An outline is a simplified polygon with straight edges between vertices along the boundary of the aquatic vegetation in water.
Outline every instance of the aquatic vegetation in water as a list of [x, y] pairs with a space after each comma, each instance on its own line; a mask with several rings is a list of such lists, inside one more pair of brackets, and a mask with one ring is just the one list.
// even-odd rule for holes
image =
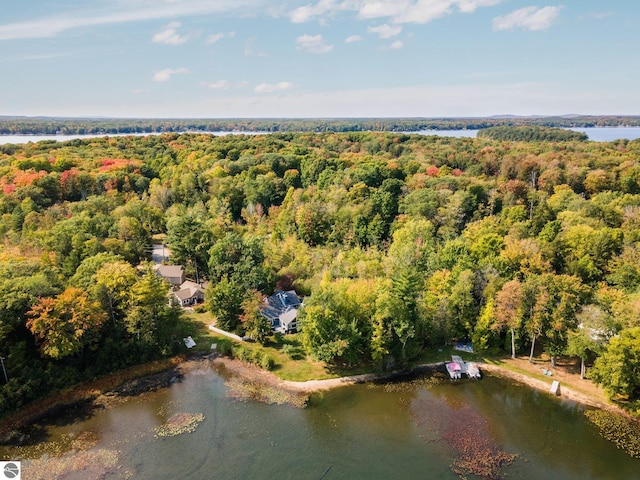
[[633, 457], [640, 458], [640, 423], [636, 420], [604, 410], [587, 410], [585, 415], [591, 422], [597, 426], [602, 436]]
[[309, 397], [305, 394], [291, 392], [284, 389], [257, 382], [248, 381], [238, 377], [232, 377], [226, 383], [231, 397], [241, 399], [253, 400], [269, 404], [288, 405], [303, 408], [306, 406]]
[[463, 404], [457, 404], [452, 407], [439, 400], [430, 398], [421, 398], [412, 402], [411, 411], [415, 418], [417, 425], [426, 427], [425, 435], [420, 436], [426, 441], [432, 441], [436, 440], [444, 443], [450, 450], [454, 457], [451, 470], [462, 477], [473, 475], [483, 478], [494, 480], [501, 478], [502, 467], [507, 465], [514, 461], [517, 456], [504, 451], [490, 436], [486, 420], [475, 410], [471, 406]]
[[388, 382], [384, 384], [384, 391], [388, 393], [414, 391], [418, 389], [432, 387], [440, 384], [446, 379], [441, 373], [434, 373], [434, 374], [422, 376], [408, 380]]
[[88, 451], [73, 451], [60, 457], [51, 457], [46, 455], [36, 460], [28, 461], [23, 464], [23, 478], [35, 480], [48, 480], [62, 478], [91, 478], [93, 479], [102, 478], [118, 464], [119, 460], [119, 454], [116, 450], [101, 449]]
[[203, 414], [199, 413], [194, 414], [188, 413], [176, 413], [169, 418], [164, 425], [154, 428], [154, 431], [156, 438], [161, 437], [171, 437], [186, 433], [192, 433], [205, 418]]

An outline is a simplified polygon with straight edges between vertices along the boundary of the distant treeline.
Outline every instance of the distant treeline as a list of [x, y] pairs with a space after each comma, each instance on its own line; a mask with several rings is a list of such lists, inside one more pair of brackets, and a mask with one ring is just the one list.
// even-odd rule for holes
[[60, 135], [83, 134], [121, 134], [198, 131], [218, 132], [223, 131], [254, 132], [347, 132], [370, 131], [411, 132], [423, 130], [446, 130], [481, 129], [505, 126], [584, 127], [640, 126], [640, 116], [590, 116], [562, 117], [501, 117], [479, 118], [377, 118], [327, 119], [144, 119], [21, 117], [0, 116], [0, 135], [19, 134]]
[[517, 126], [513, 127], [507, 126], [501, 126], [497, 127], [492, 127], [484, 129], [478, 132], [478, 137], [494, 140], [511, 141], [545, 141], [554, 142], [577, 141], [587, 141], [589, 136], [584, 133], [578, 132], [561, 128], [557, 128], [537, 126]]

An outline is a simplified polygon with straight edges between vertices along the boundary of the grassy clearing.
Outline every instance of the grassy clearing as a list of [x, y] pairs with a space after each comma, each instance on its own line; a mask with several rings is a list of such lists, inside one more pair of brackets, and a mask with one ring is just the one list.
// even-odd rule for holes
[[[253, 352], [256, 357], [260, 354], [266, 354], [271, 356], [275, 363], [272, 371], [282, 380], [299, 381], [327, 379], [354, 374], [350, 371], [339, 369], [331, 370], [322, 362], [316, 361], [305, 355], [300, 339], [296, 333], [292, 335], [282, 336], [277, 335], [270, 337], [265, 346], [251, 342], [241, 342], [242, 347]], [[241, 343], [214, 333], [207, 327], [214, 321], [210, 313], [191, 313], [185, 316], [185, 324], [192, 337], [197, 344], [194, 350], [201, 351], [209, 351], [212, 343], [218, 343], [218, 352], [227, 353], [231, 345]], [[371, 369], [361, 368], [358, 373], [366, 373]]]

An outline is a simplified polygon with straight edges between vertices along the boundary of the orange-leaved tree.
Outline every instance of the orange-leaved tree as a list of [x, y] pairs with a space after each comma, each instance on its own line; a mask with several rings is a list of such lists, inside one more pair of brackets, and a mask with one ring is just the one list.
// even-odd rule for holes
[[76, 288], [68, 288], [55, 297], [40, 298], [28, 313], [27, 327], [38, 341], [43, 354], [54, 359], [61, 359], [72, 355], [81, 354], [85, 347], [90, 346], [96, 341], [99, 328], [105, 321], [106, 315], [101, 309], [100, 304], [90, 299], [84, 291]]

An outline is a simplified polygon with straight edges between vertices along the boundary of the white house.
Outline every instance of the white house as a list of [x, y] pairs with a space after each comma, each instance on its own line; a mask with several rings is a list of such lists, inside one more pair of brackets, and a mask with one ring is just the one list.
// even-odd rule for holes
[[272, 296], [265, 298], [264, 303], [260, 310], [261, 315], [268, 319], [271, 324], [271, 328], [273, 332], [283, 334], [295, 332], [297, 329], [297, 317], [298, 309], [303, 305], [295, 290], [286, 291], [278, 290]]

